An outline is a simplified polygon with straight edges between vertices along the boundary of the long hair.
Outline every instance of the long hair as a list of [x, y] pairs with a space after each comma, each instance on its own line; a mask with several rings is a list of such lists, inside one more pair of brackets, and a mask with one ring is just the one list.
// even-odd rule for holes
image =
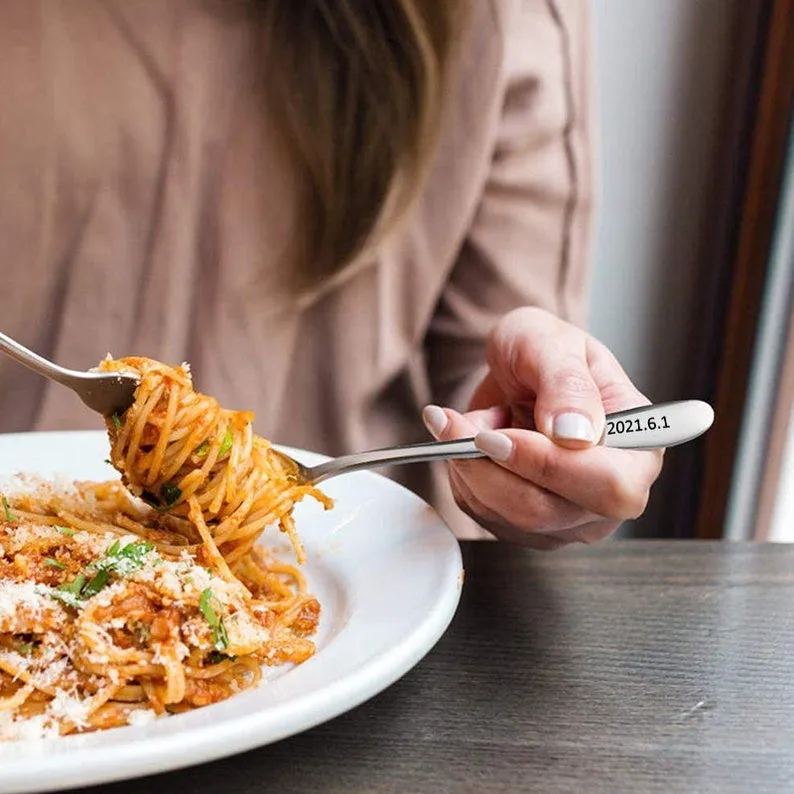
[[409, 208], [425, 177], [437, 140], [450, 63], [463, 23], [468, 0], [258, 0], [268, 56], [268, 91], [298, 175], [300, 189], [301, 235], [297, 272], [304, 287], [328, 279], [376, 243]]

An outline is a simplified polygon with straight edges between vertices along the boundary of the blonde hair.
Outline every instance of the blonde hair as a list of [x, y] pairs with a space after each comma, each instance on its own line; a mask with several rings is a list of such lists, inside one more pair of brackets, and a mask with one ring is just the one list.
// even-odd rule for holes
[[435, 149], [451, 59], [469, 0], [259, 0], [269, 59], [268, 90], [299, 177], [302, 218], [298, 273], [303, 286], [326, 280], [367, 250], [404, 214], [419, 191]]

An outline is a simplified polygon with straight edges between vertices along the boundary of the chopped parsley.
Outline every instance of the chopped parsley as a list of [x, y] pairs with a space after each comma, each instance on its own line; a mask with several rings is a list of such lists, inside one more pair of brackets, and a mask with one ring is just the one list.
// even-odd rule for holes
[[233, 443], [233, 436], [231, 430], [227, 428], [219, 453], [219, 457], [221, 457], [230, 451], [232, 447]]
[[79, 595], [86, 581], [86, 575], [80, 574], [71, 582], [60, 585], [57, 591], [70, 593], [74, 595]]
[[[231, 429], [227, 429], [223, 438], [218, 455], [219, 458], [225, 455], [231, 450], [233, 443], [233, 435]], [[205, 457], [208, 453], [210, 448], [210, 444], [209, 440], [205, 440], [195, 449], [193, 454], [199, 457]]]
[[120, 430], [122, 426], [121, 420], [118, 414], [115, 413], [110, 416], [116, 430]]
[[182, 497], [182, 491], [176, 486], [169, 484], [164, 484], [161, 489], [162, 496], [165, 501], [167, 507], [171, 507]]
[[222, 619], [215, 610], [214, 605], [218, 605], [218, 611], [220, 611], [220, 604], [211, 589], [207, 588], [201, 593], [199, 601], [199, 608], [213, 632], [214, 642], [217, 650], [225, 650], [229, 646], [228, 636]]
[[65, 570], [66, 566], [64, 564], [53, 558], [48, 557], [44, 559], [44, 563], [49, 566], [55, 568], [62, 570]]
[[[89, 564], [86, 569], [94, 574], [89, 581], [85, 574], [80, 574], [71, 582], [63, 584], [56, 589], [49, 591], [49, 595], [66, 605], [76, 609], [81, 608], [84, 601], [98, 594], [109, 582], [111, 573], [123, 576], [138, 570], [144, 566], [147, 556], [154, 548], [153, 544], [147, 541], [131, 542], [122, 548], [120, 540], [116, 540], [107, 550], [105, 556]], [[64, 568], [62, 563], [47, 557], [44, 562], [55, 567]]]
[[141, 499], [151, 507], [161, 513], [166, 511], [175, 504], [181, 498], [182, 494], [181, 490], [176, 486], [166, 484], [161, 487], [161, 498], [158, 499], [156, 495], [149, 491], [144, 490], [141, 494]]
[[49, 593], [50, 596], [61, 603], [74, 609], [79, 609], [82, 607], [83, 603], [79, 596], [69, 592], [62, 592], [59, 590], [54, 590]]
[[49, 591], [50, 596], [64, 604], [75, 609], [82, 607], [81, 592], [86, 581], [85, 575], [80, 574], [71, 582], [60, 585], [57, 589]]
[[19, 654], [26, 657], [31, 655], [34, 649], [33, 643], [23, 642], [18, 645], [16, 649]]
[[2, 497], [2, 503], [4, 510], [5, 520], [11, 522], [15, 522], [19, 520], [13, 512], [12, 513], [8, 500], [4, 494]]
[[101, 591], [105, 587], [108, 582], [110, 574], [107, 569], [102, 569], [94, 576], [82, 590], [82, 594], [83, 598], [87, 599], [92, 597]]
[[140, 497], [143, 501], [151, 507], [161, 512], [165, 509], [159, 504], [157, 497], [149, 491], [143, 490]]
[[226, 660], [232, 661], [236, 661], [236, 656], [226, 654], [216, 650], [212, 650], [206, 657], [206, 663], [209, 665], [213, 665], [218, 664]]
[[71, 537], [75, 535], [75, 531], [67, 527], [62, 526], [58, 525], [54, 525], [54, 529], [61, 534], [68, 537]]
[[[90, 564], [87, 568], [101, 572], [113, 572], [119, 575], [127, 575], [140, 569], [144, 566], [146, 557], [154, 548], [153, 544], [148, 541], [131, 542], [122, 548], [120, 540], [116, 540], [106, 551], [106, 556]], [[108, 581], [105, 579], [102, 586]]]

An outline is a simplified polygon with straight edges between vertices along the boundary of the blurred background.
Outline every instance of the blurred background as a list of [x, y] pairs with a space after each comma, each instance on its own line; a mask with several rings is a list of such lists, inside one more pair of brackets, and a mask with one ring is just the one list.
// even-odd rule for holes
[[640, 388], [655, 402], [688, 397], [707, 399], [718, 411], [714, 428], [703, 441], [668, 452], [668, 464], [643, 518], [623, 526], [623, 536], [671, 536], [673, 528], [692, 528], [693, 537], [712, 537], [722, 526], [724, 538], [752, 537], [794, 541], [794, 425], [791, 421], [794, 372], [791, 332], [794, 257], [794, 171], [790, 154], [794, 77], [794, 2], [785, 0], [594, 0], [601, 159], [600, 208], [590, 315], [592, 331], [612, 348]]

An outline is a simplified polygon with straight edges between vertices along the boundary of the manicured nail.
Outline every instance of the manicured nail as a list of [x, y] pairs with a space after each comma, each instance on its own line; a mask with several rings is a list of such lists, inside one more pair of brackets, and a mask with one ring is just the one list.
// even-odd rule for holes
[[513, 449], [513, 443], [511, 439], [502, 433], [494, 431], [485, 431], [478, 434], [475, 438], [475, 444], [480, 451], [493, 460], [501, 462], [505, 462], [511, 457]]
[[579, 413], [569, 412], [555, 416], [552, 430], [554, 438], [562, 440], [577, 441], [581, 441], [591, 443], [595, 441], [595, 432], [592, 424], [588, 418]]
[[429, 405], [424, 408], [422, 415], [424, 423], [431, 434], [438, 440], [442, 435], [446, 429], [448, 424], [448, 419], [443, 409], [435, 405]]

